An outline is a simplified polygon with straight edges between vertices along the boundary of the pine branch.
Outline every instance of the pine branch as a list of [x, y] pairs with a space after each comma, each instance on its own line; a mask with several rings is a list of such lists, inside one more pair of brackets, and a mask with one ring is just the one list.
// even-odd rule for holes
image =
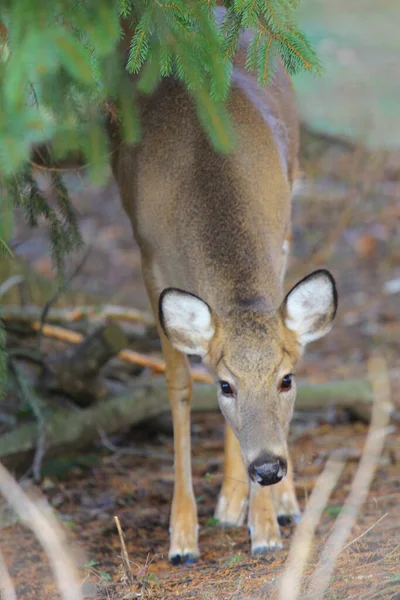
[[[140, 93], [150, 93], [161, 77], [174, 76], [188, 89], [196, 104], [199, 118], [217, 151], [228, 151], [232, 146], [233, 138], [228, 115], [224, 103], [230, 86], [233, 56], [240, 43], [240, 37], [245, 27], [252, 27], [255, 34], [247, 50], [246, 67], [255, 72], [261, 85], [267, 85], [274, 71], [275, 59], [280, 56], [288, 72], [293, 74], [303, 70], [318, 73], [320, 64], [313, 49], [299, 28], [295, 16], [298, 0], [223, 0], [226, 11], [216, 10], [216, 0], [81, 0], [44, 2], [40, 0], [3, 0], [0, 26], [0, 181], [2, 185], [0, 219], [0, 254], [10, 255], [8, 241], [11, 236], [13, 207], [21, 207], [29, 226], [36, 227], [40, 219], [45, 219], [49, 229], [50, 254], [58, 276], [62, 281], [65, 257], [80, 246], [81, 240], [72, 204], [60, 173], [58, 162], [73, 154], [79, 154], [93, 182], [102, 184], [107, 171], [105, 167], [109, 160], [104, 116], [107, 107], [113, 106], [126, 142], [133, 143], [139, 139], [140, 125], [136, 107], [134, 85]], [[33, 173], [32, 153], [38, 146], [44, 148], [43, 165], [48, 168], [54, 202], [49, 202], [38, 185]], [[129, 72], [139, 74], [133, 85]], [[4, 377], [0, 371], [0, 386]]]

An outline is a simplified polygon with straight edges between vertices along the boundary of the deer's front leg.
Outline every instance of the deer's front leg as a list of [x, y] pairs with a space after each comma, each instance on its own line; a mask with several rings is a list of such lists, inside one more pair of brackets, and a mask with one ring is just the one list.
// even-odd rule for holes
[[174, 564], [189, 564], [196, 561], [199, 556], [197, 511], [192, 482], [191, 461], [191, 442], [190, 419], [192, 388], [189, 366], [186, 356], [172, 347], [163, 334], [162, 341], [164, 355], [166, 362], [166, 375], [169, 401], [171, 406], [173, 420], [174, 440], [174, 469], [175, 473], [173, 498], [170, 522], [170, 541], [169, 560]]
[[280, 482], [272, 487], [272, 494], [279, 524], [284, 525], [288, 524], [291, 522], [298, 522], [300, 519], [300, 509], [297, 501], [293, 479], [293, 473], [291, 461], [289, 457], [288, 464], [288, 471], [286, 477]]
[[275, 510], [272, 498], [271, 487], [262, 487], [257, 483], [251, 482], [250, 487], [250, 496], [248, 526], [251, 539], [251, 551], [253, 555], [264, 554], [271, 550], [282, 548], [281, 537]]
[[191, 464], [191, 414], [192, 383], [189, 364], [186, 355], [176, 349], [172, 346], [164, 332], [158, 317], [158, 308], [159, 290], [162, 286], [158, 285], [151, 265], [144, 259], [142, 264], [143, 276], [156, 320], [166, 364], [166, 377], [168, 397], [172, 413], [174, 437], [174, 488], [170, 519], [170, 539], [169, 560], [174, 564], [189, 564], [196, 561], [199, 556], [197, 509], [193, 490]]
[[225, 429], [224, 475], [223, 484], [220, 492], [215, 513], [215, 517], [221, 526], [239, 526], [243, 524], [245, 519], [248, 501], [249, 486], [248, 481], [248, 475], [243, 462], [240, 446], [238, 441], [231, 428], [226, 424]]

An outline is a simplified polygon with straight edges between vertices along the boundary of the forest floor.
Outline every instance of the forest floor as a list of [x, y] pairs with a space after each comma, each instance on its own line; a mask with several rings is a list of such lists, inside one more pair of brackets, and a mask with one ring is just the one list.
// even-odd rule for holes
[[[44, 463], [44, 478], [41, 488], [58, 515], [75, 547], [87, 598], [122, 600], [126, 598], [217, 600], [276, 598], [292, 534], [292, 526], [282, 527], [284, 549], [259, 558], [251, 558], [246, 526], [221, 531], [212, 518], [222, 477], [223, 457], [223, 419], [217, 412], [193, 415], [193, 474], [199, 513], [201, 560], [191, 567], [172, 567], [167, 563], [169, 511], [173, 485], [172, 464], [172, 435], [169, 421], [146, 423], [111, 438], [118, 452], [102, 441], [78, 454], [50, 459]], [[337, 279], [340, 302], [335, 328], [326, 338], [310, 345], [298, 370], [299, 375], [312, 382], [366, 375], [366, 361], [374, 352], [383, 356], [398, 382], [400, 347], [399, 292], [400, 272], [400, 176], [398, 156], [370, 152], [304, 133], [302, 144], [303, 182], [295, 196], [293, 212], [294, 234], [287, 288], [315, 268], [328, 267]], [[350, 537], [351, 544], [341, 552], [325, 599], [400, 599], [400, 456], [399, 427], [396, 422], [388, 435], [375, 478]], [[69, 185], [86, 243], [91, 244], [91, 253], [70, 288], [77, 304], [90, 297], [102, 297], [107, 302], [144, 309], [148, 307], [140, 273], [139, 255], [112, 180], [102, 191], [90, 187], [80, 177], [68, 175]], [[296, 411], [291, 431], [291, 452], [294, 461], [295, 483], [302, 510], [329, 455], [338, 448], [347, 449], [351, 457], [326, 507], [316, 533], [315, 551], [307, 572], [311, 571], [348, 493], [364, 445], [368, 425], [351, 421], [347, 412], [328, 405], [319, 411]], [[3, 522], [0, 545], [16, 588], [18, 600], [52, 600], [58, 597], [48, 561], [33, 535], [18, 522]], [[26, 260], [32, 269], [50, 279], [52, 275], [45, 228], [32, 232], [18, 219], [14, 245], [17, 256]], [[127, 585], [123, 575], [120, 543], [113, 516], [119, 516], [135, 578], [134, 585]], [[392, 400], [399, 407], [398, 386], [393, 385]]]

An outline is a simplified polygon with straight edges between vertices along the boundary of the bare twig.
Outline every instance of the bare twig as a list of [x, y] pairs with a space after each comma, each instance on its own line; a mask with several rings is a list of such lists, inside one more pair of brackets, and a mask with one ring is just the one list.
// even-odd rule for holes
[[314, 534], [319, 521], [328, 501], [329, 497], [337, 482], [342, 472], [345, 465], [345, 461], [335, 456], [332, 456], [328, 461], [323, 471], [319, 477], [307, 504], [307, 507], [301, 521], [297, 527], [286, 564], [285, 571], [280, 582], [280, 600], [295, 600], [298, 598], [301, 586], [301, 581], [304, 570], [311, 552]]
[[20, 275], [14, 275], [10, 277], [0, 285], [0, 297], [4, 296], [11, 288], [22, 283], [25, 279], [24, 276]]
[[350, 492], [342, 510], [329, 536], [316, 569], [311, 579], [308, 590], [309, 596], [316, 600], [322, 600], [329, 583], [337, 559], [352, 529], [361, 506], [365, 500], [375, 472], [388, 430], [389, 417], [392, 407], [390, 399], [390, 384], [386, 361], [381, 357], [375, 357], [369, 360], [368, 366], [375, 399], [373, 408], [372, 419], [360, 464], [352, 483]]
[[1, 551], [0, 552], [0, 595], [3, 600], [17, 600], [17, 598], [15, 590]]
[[72, 280], [77, 276], [82, 269], [92, 249], [92, 244], [88, 245], [88, 246], [80, 260], [70, 275], [62, 284], [50, 298], [45, 304], [41, 313], [40, 320], [40, 327], [38, 330], [38, 350], [40, 354], [41, 348], [41, 344], [43, 332], [43, 327], [47, 317], [47, 315], [51, 307], [58, 300], [62, 294], [64, 294]]
[[123, 566], [126, 578], [129, 583], [132, 584], [134, 583], [134, 577], [131, 569], [130, 562], [125, 543], [123, 532], [120, 523], [118, 516], [114, 516], [114, 518], [118, 532], [120, 540], [122, 557]]
[[63, 600], [83, 600], [78, 577], [72, 558], [67, 549], [63, 533], [48, 504], [45, 511], [37, 502], [32, 501], [5, 468], [0, 463], [0, 491], [10, 505], [24, 523], [31, 529], [38, 539], [47, 555], [57, 582]]
[[41, 467], [46, 449], [46, 423], [41, 404], [34, 391], [26, 383], [23, 375], [20, 371], [19, 367], [16, 361], [9, 358], [9, 367], [14, 376], [16, 384], [23, 399], [28, 402], [34, 414], [37, 423], [38, 431], [34, 456], [32, 466], [32, 470], [34, 481], [37, 482], [41, 480]]

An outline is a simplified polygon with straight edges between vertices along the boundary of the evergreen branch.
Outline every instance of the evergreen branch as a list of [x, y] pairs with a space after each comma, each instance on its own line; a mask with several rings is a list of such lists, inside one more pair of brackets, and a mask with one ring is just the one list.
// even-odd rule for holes
[[266, 35], [271, 37], [280, 42], [285, 46], [290, 49], [292, 53], [296, 55], [303, 63], [306, 70], [312, 69], [312, 65], [292, 44], [283, 38], [280, 34], [272, 32], [272, 31], [266, 28], [260, 18], [259, 21], [259, 25], [260, 27]]
[[[268, 83], [275, 57], [280, 55], [288, 72], [318, 70], [320, 66], [312, 47], [297, 26], [294, 12], [299, 0], [223, 0], [226, 11], [222, 19], [215, 12], [216, 0], [82, 0], [44, 2], [40, 0], [7, 0], [2, 7], [0, 26], [0, 179], [9, 197], [9, 205], [3, 204], [0, 219], [0, 252], [11, 254], [8, 241], [13, 222], [12, 207], [20, 207], [29, 225], [35, 227], [42, 218], [48, 226], [51, 259], [58, 276], [62, 280], [65, 257], [82, 243], [74, 210], [62, 177], [59, 162], [76, 150], [91, 175], [99, 178], [106, 173], [104, 166], [108, 162], [107, 140], [103, 124], [105, 108], [110, 101], [116, 107], [124, 140], [134, 144], [139, 137], [139, 123], [134, 94], [128, 72], [140, 73], [138, 89], [150, 92], [161, 78], [172, 75], [179, 79], [195, 100], [200, 120], [216, 149], [226, 151], [231, 148], [232, 136], [229, 117], [224, 104], [231, 79], [232, 59], [244, 27], [251, 27], [254, 33], [246, 54], [246, 69], [255, 71], [261, 84]], [[49, 175], [53, 196], [50, 204], [33, 175], [35, 169], [45, 170]], [[126, 36], [127, 63], [121, 68], [121, 30]], [[2, 357], [4, 338], [0, 329], [0, 386], [5, 378]], [[32, 148], [39, 145], [45, 149], [43, 157], [39, 152], [32, 156]]]
[[269, 65], [269, 60], [271, 45], [272, 47], [273, 38], [274, 37], [270, 36], [267, 44], [265, 58], [264, 65], [263, 78], [263, 82], [266, 84]]
[[248, 48], [246, 60], [246, 69], [250, 71], [255, 71], [257, 64], [257, 58], [259, 54], [258, 48], [263, 37], [263, 32], [259, 31], [257, 37], [255, 34]]
[[43, 329], [49, 312], [54, 303], [67, 291], [68, 287], [73, 280], [80, 272], [84, 266], [92, 250], [92, 246], [89, 245], [82, 257], [68, 278], [63, 281], [61, 286], [56, 291], [47, 301], [44, 306], [40, 316], [40, 326], [38, 330], [37, 343], [37, 351], [40, 358], [41, 355], [41, 345], [43, 334]]
[[52, 171], [50, 174], [52, 188], [56, 195], [56, 198], [59, 210], [63, 217], [65, 225], [73, 245], [77, 249], [84, 243], [81, 237], [75, 213], [66, 187], [61, 177], [60, 173], [56, 171]]
[[140, 53], [142, 44], [146, 34], [146, 30], [143, 30], [136, 45], [136, 50], [135, 54], [132, 58], [129, 59], [128, 66], [129, 70], [135, 72], [137, 71], [138, 60]]
[[131, 15], [132, 9], [132, 1], [130, 0], [119, 0], [118, 3], [118, 13], [124, 18], [126, 18]]
[[184, 14], [182, 7], [181, 7], [176, 4], [162, 4], [163, 8], [172, 9], [176, 10], [182, 14]]
[[305, 45], [312, 55], [314, 62], [313, 66], [312, 64], [310, 68], [310, 69], [314, 69], [317, 73], [321, 72], [322, 68], [321, 64], [316, 55], [314, 51], [311, 47], [308, 41], [302, 33], [291, 26], [288, 26], [288, 31], [289, 31], [300, 40], [301, 43]]
[[229, 34], [224, 35], [228, 41], [228, 45], [226, 45], [224, 52], [224, 60], [229, 59], [232, 55], [239, 41], [240, 32], [242, 25], [242, 15], [233, 15], [235, 18], [235, 22]]
[[281, 26], [280, 21], [277, 16], [273, 8], [272, 7], [271, 2], [268, 0], [264, 0], [269, 9], [270, 13], [272, 18], [279, 27]]

